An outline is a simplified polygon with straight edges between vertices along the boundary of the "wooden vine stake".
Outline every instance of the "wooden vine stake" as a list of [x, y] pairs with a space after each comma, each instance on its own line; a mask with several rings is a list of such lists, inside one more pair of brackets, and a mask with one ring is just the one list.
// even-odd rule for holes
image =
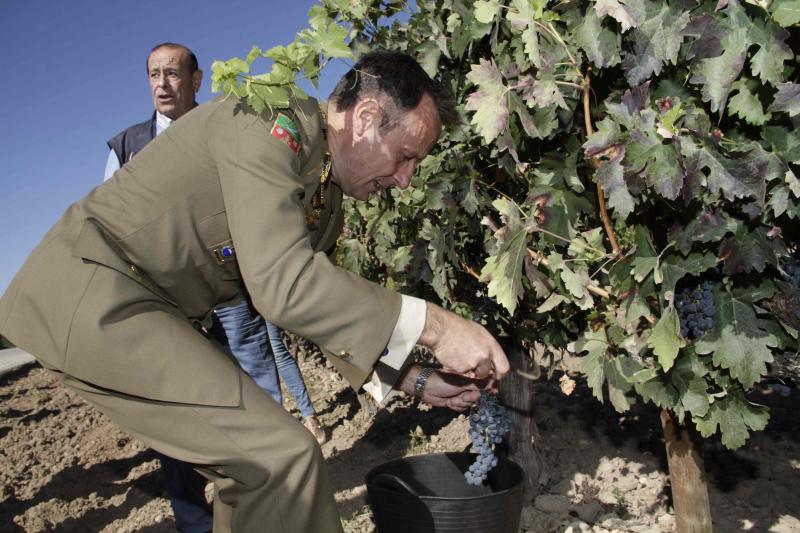
[[509, 451], [509, 458], [516, 463], [523, 469], [525, 476], [523, 483], [523, 501], [528, 501], [536, 497], [539, 491], [538, 481], [542, 472], [543, 462], [537, 450], [538, 430], [534, 420], [534, 381], [521, 375], [525, 373], [531, 374], [530, 367], [536, 364], [521, 347], [518, 342], [513, 345], [505, 347], [512, 370], [501, 384], [501, 390], [502, 402], [508, 410], [513, 426], [512, 432], [506, 437]]
[[680, 426], [675, 418], [669, 411], [662, 409], [660, 417], [664, 434], [676, 522], [676, 532], [681, 533], [713, 533], [706, 475], [701, 450], [702, 438], [690, 422], [685, 426]]

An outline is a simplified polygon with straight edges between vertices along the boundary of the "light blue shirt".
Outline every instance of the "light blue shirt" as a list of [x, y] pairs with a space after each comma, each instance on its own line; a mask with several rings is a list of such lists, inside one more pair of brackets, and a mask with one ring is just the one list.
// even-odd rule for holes
[[[120, 168], [120, 164], [114, 151], [110, 149], [104, 173], [104, 182], [111, 178], [116, 171]], [[158, 112], [156, 112], [156, 136], [162, 133], [166, 128], [170, 126], [173, 120]]]

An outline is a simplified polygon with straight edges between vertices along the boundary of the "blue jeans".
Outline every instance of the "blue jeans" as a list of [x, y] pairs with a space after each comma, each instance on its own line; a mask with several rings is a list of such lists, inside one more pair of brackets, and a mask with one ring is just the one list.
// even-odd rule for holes
[[252, 312], [248, 302], [246, 301], [236, 306], [216, 309], [215, 313], [223, 332], [216, 327], [212, 329], [212, 334], [223, 343], [227, 345], [243, 370], [268, 394], [278, 403], [282, 405], [282, 397], [276, 364], [269, 341], [266, 324], [261, 316]]
[[281, 329], [271, 323], [266, 322], [266, 326], [277, 370], [281, 380], [285, 383], [289, 392], [294, 399], [300, 412], [303, 417], [314, 416], [315, 410], [311, 402], [301, 373], [296, 360], [291, 355], [286, 348], [285, 343], [283, 342]]
[[166, 456], [156, 452], [160, 461], [166, 489], [172, 507], [177, 529], [182, 533], [206, 533], [213, 530], [213, 516], [212, 507], [206, 502], [205, 493], [206, 479], [194, 470], [190, 464]]
[[266, 392], [282, 405], [282, 395], [278, 376], [283, 380], [295, 401], [302, 416], [313, 416], [315, 412], [296, 360], [289, 353], [283, 341], [280, 328], [266, 321], [251, 309], [249, 302], [245, 301], [235, 306], [217, 309], [215, 313], [224, 331], [225, 341], [243, 369]]

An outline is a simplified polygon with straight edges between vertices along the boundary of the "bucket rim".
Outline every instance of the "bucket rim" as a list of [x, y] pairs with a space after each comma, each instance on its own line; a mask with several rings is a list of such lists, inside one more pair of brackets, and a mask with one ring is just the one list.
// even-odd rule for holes
[[[508, 488], [483, 495], [469, 496], [459, 496], [451, 497], [424, 495], [416, 495], [409, 493], [405, 493], [407, 496], [430, 501], [458, 501], [483, 500], [507, 494], [512, 491], [520, 490], [524, 481], [524, 472], [519, 464], [509, 459], [498, 457], [498, 461], [502, 461], [516, 470], [520, 477], [520, 481], [512, 486]], [[376, 477], [375, 471], [380, 468], [394, 463], [398, 463], [412, 459], [424, 457], [436, 457], [463, 456], [476, 455], [469, 452], [436, 452], [438, 453], [420, 454], [407, 456], [391, 460], [376, 466], [369, 470], [365, 477], [365, 484], [368, 491], [372, 490], [389, 491], [387, 489], [370, 484], [370, 478]]]

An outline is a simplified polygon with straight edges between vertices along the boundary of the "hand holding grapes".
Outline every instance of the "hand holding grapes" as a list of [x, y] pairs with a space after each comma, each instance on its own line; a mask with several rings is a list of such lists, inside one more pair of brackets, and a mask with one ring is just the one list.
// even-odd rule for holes
[[[486, 379], [480, 380], [474, 379], [442, 369], [437, 369], [431, 373], [426, 382], [421, 397], [422, 401], [437, 407], [447, 407], [455, 411], [461, 412], [470, 407], [480, 398], [481, 391], [489, 387], [492, 382]], [[401, 380], [399, 389], [410, 394], [415, 394], [415, 386], [420, 373], [423, 367], [416, 365], [411, 365]]]
[[[493, 336], [481, 325], [465, 319], [434, 304], [428, 302], [425, 326], [418, 342], [430, 349], [435, 357], [446, 369], [471, 378], [490, 378], [496, 382], [503, 378], [511, 368], [505, 353]], [[491, 386], [496, 389], [496, 383]]]

